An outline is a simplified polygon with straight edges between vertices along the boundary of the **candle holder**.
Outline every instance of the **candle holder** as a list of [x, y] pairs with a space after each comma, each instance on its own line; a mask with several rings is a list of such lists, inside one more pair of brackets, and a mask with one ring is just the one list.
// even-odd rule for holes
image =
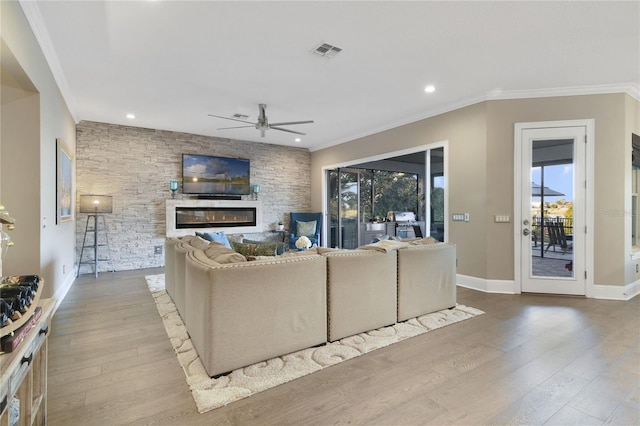
[[171, 180], [169, 186], [172, 193], [172, 198], [176, 198], [176, 192], [178, 188], [178, 181], [176, 180]]

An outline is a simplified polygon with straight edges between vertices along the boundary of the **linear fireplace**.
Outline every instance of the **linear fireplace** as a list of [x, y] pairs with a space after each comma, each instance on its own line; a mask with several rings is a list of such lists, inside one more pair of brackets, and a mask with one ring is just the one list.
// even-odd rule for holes
[[177, 237], [187, 235], [193, 235], [196, 231], [207, 232], [246, 233], [257, 233], [262, 232], [262, 219], [261, 202], [256, 200], [201, 200], [193, 199], [175, 200], [166, 200], [166, 235], [170, 237]]
[[229, 227], [244, 226], [256, 226], [256, 207], [176, 207], [176, 229], [193, 228]]

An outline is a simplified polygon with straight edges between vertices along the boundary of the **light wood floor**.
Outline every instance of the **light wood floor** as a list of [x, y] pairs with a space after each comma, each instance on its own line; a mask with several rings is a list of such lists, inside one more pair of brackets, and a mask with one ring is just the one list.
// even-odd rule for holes
[[640, 423], [640, 296], [628, 302], [600, 301], [573, 297], [487, 294], [459, 288], [458, 302], [484, 310], [485, 315], [415, 337], [285, 384], [205, 414], [199, 415], [144, 280], [144, 274], [163, 273], [162, 268], [132, 272], [100, 273], [98, 280], [91, 275], [79, 277], [54, 317], [49, 342], [49, 425], [109, 425], [132, 424], [196, 425], [321, 425], [354, 424], [378, 425], [509, 424], [592, 425], [601, 424], [636, 425]]

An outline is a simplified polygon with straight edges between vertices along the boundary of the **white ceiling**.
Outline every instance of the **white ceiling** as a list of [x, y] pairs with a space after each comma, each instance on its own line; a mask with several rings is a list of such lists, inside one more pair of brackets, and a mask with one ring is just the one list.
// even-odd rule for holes
[[[640, 99], [640, 2], [519, 2], [283, 1], [20, 1], [76, 121], [87, 120], [318, 149], [330, 146], [487, 99], [593, 93], [626, 92]], [[308, 133], [298, 144], [291, 133], [269, 130], [263, 139], [257, 129], [217, 130], [237, 123], [207, 116], [245, 114], [255, 122], [259, 103], [266, 103], [270, 122], [314, 119], [316, 123], [283, 127]], [[309, 52], [323, 41], [344, 49], [338, 56], [327, 60]], [[432, 95], [422, 91], [430, 83], [437, 88]], [[127, 112], [137, 115], [133, 121], [124, 117]]]

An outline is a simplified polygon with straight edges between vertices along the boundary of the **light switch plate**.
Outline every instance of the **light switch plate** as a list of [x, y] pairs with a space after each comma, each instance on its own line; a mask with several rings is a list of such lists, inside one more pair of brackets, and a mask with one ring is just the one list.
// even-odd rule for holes
[[508, 215], [495, 215], [494, 218], [494, 222], [497, 223], [509, 223], [510, 221], [510, 216]]
[[455, 213], [453, 214], [452, 215], [452, 221], [466, 221], [465, 216], [469, 216], [463, 213]]

